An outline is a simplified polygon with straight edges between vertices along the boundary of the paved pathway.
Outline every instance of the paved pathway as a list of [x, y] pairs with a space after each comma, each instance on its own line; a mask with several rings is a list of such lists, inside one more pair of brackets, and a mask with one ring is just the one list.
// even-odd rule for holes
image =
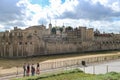
[[[120, 59], [117, 60], [109, 61], [110, 62], [105, 62], [101, 63], [103, 62], [99, 63], [87, 64], [87, 67], [77, 65], [66, 67], [65, 67], [54, 69], [47, 70], [41, 71], [41, 74], [52, 73], [58, 72], [59, 71], [72, 69], [79, 68], [84, 71], [86, 72], [84, 73], [98, 74], [104, 74], [104, 73], [113, 71], [120, 72], [120, 67], [119, 69], [120, 65], [117, 64], [120, 64]], [[9, 80], [15, 78], [19, 78], [23, 77], [23, 74], [22, 73], [18, 75], [14, 74], [3, 77], [0, 77], [0, 80]], [[106, 67], [106, 66], [108, 66], [108, 72]], [[96, 70], [93, 70], [94, 69]]]
[[118, 60], [114, 60], [107, 62], [106, 62], [99, 64], [91, 64], [87, 67], [83, 68], [79, 68], [82, 70], [86, 73], [95, 74], [104, 74], [108, 72], [113, 72], [111, 71], [116, 72], [120, 72], [120, 59], [116, 59]]
[[[69, 68], [71, 67], [66, 67], [68, 68], [64, 67], [55, 69], [52, 69], [41, 71], [41, 75], [42, 74], [55, 73], [60, 71], [67, 70], [72, 68], [76, 68], [76, 66], [72, 66], [74, 67]], [[0, 80], [9, 80], [15, 78], [19, 78], [23, 77], [23, 74], [21, 73], [18, 75], [14, 74], [5, 76], [4, 77], [0, 77]]]

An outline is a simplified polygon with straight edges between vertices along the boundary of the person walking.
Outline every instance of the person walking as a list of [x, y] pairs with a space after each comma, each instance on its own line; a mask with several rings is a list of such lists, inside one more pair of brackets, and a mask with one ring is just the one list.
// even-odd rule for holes
[[23, 66], [24, 74], [23, 72], [24, 75], [22, 76], [26, 76], [26, 64], [25, 62]]
[[31, 70], [31, 75], [34, 76], [35, 74], [35, 68], [33, 64], [32, 63]]
[[38, 62], [37, 64], [36, 70], [36, 74], [38, 74], [39, 76], [40, 72], [40, 66]]

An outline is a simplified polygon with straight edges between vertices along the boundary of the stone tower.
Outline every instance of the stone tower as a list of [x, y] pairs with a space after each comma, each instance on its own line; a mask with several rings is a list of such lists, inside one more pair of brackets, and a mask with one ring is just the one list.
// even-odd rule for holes
[[52, 26], [51, 21], [49, 24], [49, 31], [51, 35]]
[[80, 36], [82, 41], [85, 41], [86, 39], [86, 27], [81, 27], [83, 26], [79, 27], [81, 34]]
[[93, 28], [90, 28], [86, 29], [86, 39], [87, 41], [91, 41], [94, 40], [94, 32]]
[[65, 29], [64, 22], [62, 28], [63, 26], [63, 33], [65, 33]]

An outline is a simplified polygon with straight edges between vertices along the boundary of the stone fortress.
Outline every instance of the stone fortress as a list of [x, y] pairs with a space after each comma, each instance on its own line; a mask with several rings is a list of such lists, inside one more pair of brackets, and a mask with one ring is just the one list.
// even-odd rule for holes
[[14, 27], [14, 30], [7, 31], [3, 32], [0, 32], [0, 57], [12, 58], [21, 57], [35, 56], [42, 55], [60, 54], [67, 53], [65, 54], [70, 53], [80, 52], [93, 51], [110, 50], [120, 50], [120, 34], [106, 33], [100, 33], [98, 30], [94, 31], [93, 28], [89, 28], [83, 27], [81, 26], [73, 29], [69, 28], [71, 27], [65, 28], [64, 24], [61, 28], [61, 30], [57, 28], [52, 28], [52, 24], [50, 22], [49, 27], [47, 30], [46, 26], [42, 25], [31, 26], [23, 30], [16, 27]]

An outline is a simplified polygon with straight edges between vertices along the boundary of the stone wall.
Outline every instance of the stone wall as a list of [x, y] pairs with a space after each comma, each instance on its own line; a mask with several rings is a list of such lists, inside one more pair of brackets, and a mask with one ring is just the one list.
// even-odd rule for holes
[[77, 65], [78, 66], [82, 66], [81, 62], [84, 61], [86, 62], [86, 66], [88, 64], [97, 62], [97, 63], [106, 61], [115, 60], [120, 58], [120, 53], [116, 54], [108, 54], [102, 55], [104, 54], [97, 55], [93, 55], [80, 57], [70, 58], [62, 59], [50, 60], [43, 62], [40, 63], [40, 66], [41, 70], [45, 70], [59, 68], [64, 68], [73, 66]]
[[96, 41], [92, 41], [76, 42], [62, 41], [58, 42], [60, 41], [47, 42], [43, 40], [36, 38], [38, 37], [32, 37], [35, 38], [31, 40], [27, 40], [21, 41], [17, 40], [13, 42], [10, 44], [5, 42], [1, 43], [0, 44], [0, 56], [3, 57], [23, 57], [30, 56], [45, 55], [55, 54], [70, 53], [90, 51], [94, 51], [107, 50], [120, 50], [120, 44], [116, 43], [105, 43]]
[[58, 42], [56, 43], [47, 43], [47, 48], [46, 46], [47, 50], [47, 54], [53, 54], [64, 53], [68, 53], [77, 52], [77, 46], [75, 44], [62, 42]]
[[21, 57], [33, 56], [44, 55], [56, 54], [81, 52], [90, 51], [110, 50], [120, 50], [120, 34], [100, 34], [94, 35], [93, 29], [92, 28], [88, 29], [85, 28], [87, 27], [79, 27], [79, 29], [74, 29], [76, 30], [69, 31], [65, 33], [65, 32], [61, 34], [57, 35], [53, 35], [48, 31], [51, 29], [46, 29], [45, 26], [41, 25], [39, 26], [32, 26], [23, 30], [20, 29], [16, 27], [15, 26], [14, 30], [4, 32], [0, 32], [0, 57], [8, 57], [12, 58]]

